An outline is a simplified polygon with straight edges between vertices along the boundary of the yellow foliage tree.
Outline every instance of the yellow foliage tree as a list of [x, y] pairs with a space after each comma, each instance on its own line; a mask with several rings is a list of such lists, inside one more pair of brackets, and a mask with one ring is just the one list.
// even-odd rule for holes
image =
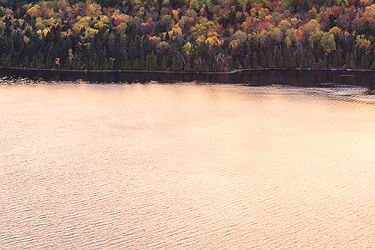
[[31, 16], [33, 18], [37, 17], [39, 14], [41, 7], [37, 4], [35, 5], [29, 9], [27, 10], [27, 14]]
[[371, 41], [370, 41], [366, 39], [365, 39], [364, 35], [357, 35], [356, 40], [356, 46], [363, 50], [367, 55], [370, 53], [371, 47]]
[[182, 49], [183, 51], [186, 55], [190, 55], [192, 50], [192, 46], [190, 42], [187, 42], [183, 47]]
[[73, 24], [72, 28], [75, 33], [79, 33], [83, 28], [88, 28], [90, 24], [91, 18], [92, 17], [86, 16], [84, 17], [82, 17], [79, 21], [74, 24]]
[[210, 48], [215, 47], [213, 46], [218, 46], [220, 44], [220, 40], [215, 36], [214, 36], [207, 38], [205, 42]]

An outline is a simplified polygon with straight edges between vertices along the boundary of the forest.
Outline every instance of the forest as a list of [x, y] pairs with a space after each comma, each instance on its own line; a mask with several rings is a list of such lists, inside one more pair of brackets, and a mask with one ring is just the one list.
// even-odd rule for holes
[[370, 0], [201, 0], [90, 0], [85, 1], [75, 0], [0, 0], [0, 67], [7, 67], [81, 69], [130, 69], [162, 70], [196, 72], [213, 71], [228, 71], [233, 69], [256, 68], [348, 68], [375, 69], [375, 4]]

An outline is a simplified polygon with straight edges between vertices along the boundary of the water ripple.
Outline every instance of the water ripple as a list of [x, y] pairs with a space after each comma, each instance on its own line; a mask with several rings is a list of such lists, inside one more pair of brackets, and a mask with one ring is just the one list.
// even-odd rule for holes
[[31, 248], [293, 248], [369, 248], [375, 246], [375, 192], [371, 187], [375, 179], [375, 106], [363, 103], [362, 89], [308, 89], [269, 87], [256, 88], [247, 86], [182, 84], [178, 85], [77, 85], [66, 84], [60, 85], [12, 86], [1, 88], [0, 175], [0, 249]]

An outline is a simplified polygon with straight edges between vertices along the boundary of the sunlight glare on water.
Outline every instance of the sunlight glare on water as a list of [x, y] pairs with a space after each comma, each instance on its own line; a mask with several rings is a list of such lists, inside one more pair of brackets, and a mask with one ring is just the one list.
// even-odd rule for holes
[[0, 87], [0, 248], [33, 248], [56, 247], [92, 248], [103, 247], [154, 248], [158, 247], [179, 248], [247, 248], [252, 247], [275, 248], [309, 247], [318, 248], [365, 248], [375, 246], [375, 106], [320, 94], [307, 93], [300, 89], [269, 87], [260, 88], [231, 85], [202, 85], [188, 84], [105, 85], [71, 84]]

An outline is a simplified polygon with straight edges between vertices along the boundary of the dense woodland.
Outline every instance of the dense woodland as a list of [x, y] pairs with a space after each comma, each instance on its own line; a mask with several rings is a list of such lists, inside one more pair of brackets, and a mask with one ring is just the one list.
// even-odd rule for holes
[[20, 67], [77, 69], [135, 69], [189, 71], [227, 71], [232, 69], [274, 67], [335, 68], [375, 68], [375, 4], [370, 0], [188, 0], [89, 0], [85, 1], [73, 0], [56, 0], [42, 1], [20, 0], [0, 0], [0, 66], [7, 67], [15, 66]]

